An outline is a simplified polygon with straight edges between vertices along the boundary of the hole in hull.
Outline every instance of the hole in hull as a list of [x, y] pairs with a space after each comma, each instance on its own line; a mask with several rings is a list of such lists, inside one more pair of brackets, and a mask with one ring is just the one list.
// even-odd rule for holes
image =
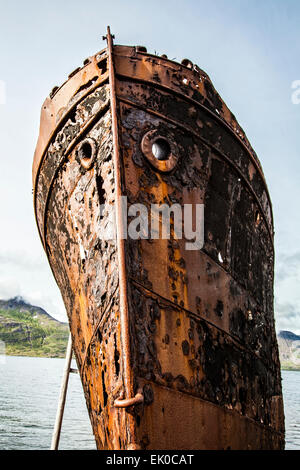
[[102, 381], [103, 393], [104, 407], [106, 407], [108, 397], [108, 393], [107, 395], [105, 384], [104, 371], [102, 371]]

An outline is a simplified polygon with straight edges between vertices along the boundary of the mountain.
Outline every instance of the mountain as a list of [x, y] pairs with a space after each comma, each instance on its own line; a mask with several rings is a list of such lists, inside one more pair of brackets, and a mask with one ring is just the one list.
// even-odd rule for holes
[[283, 330], [278, 333], [277, 337], [278, 343], [280, 356], [281, 366], [284, 369], [289, 369], [300, 370], [300, 337], [292, 332]]
[[0, 345], [7, 355], [48, 357], [64, 357], [65, 355], [69, 332], [68, 324], [60, 322], [52, 317], [43, 309], [25, 302], [21, 297], [16, 297], [8, 300], [0, 300], [0, 341]]

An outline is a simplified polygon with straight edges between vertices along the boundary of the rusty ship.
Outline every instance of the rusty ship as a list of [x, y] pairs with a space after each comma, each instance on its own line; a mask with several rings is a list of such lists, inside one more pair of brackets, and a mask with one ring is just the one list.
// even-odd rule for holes
[[[186, 58], [180, 63], [147, 52], [145, 47], [115, 45], [108, 27], [105, 49], [84, 61], [83, 66], [73, 71], [62, 86], [54, 88], [42, 107], [40, 129], [33, 166], [34, 207], [40, 237], [67, 311], [74, 350], [96, 443], [99, 449], [284, 449], [284, 420], [280, 368], [274, 322], [273, 299], [274, 255], [272, 206], [261, 165], [244, 132], [215, 89], [206, 73]], [[186, 250], [184, 238], [131, 239], [123, 236], [126, 223], [119, 202], [126, 195], [129, 204], [141, 204], [150, 208], [151, 204], [204, 204], [204, 245], [198, 250]], [[107, 222], [112, 204], [115, 204], [115, 236], [109, 240], [101, 238], [101, 231]]]

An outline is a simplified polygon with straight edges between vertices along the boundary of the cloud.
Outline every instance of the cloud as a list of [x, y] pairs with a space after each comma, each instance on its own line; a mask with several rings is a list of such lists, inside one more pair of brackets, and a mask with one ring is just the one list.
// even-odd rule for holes
[[36, 255], [34, 256], [27, 252], [23, 250], [16, 250], [12, 251], [0, 252], [0, 265], [13, 265], [18, 266], [23, 268], [38, 269], [43, 268], [44, 263], [40, 256]]
[[300, 281], [300, 251], [296, 251], [293, 253], [280, 253], [277, 255], [275, 267], [275, 317], [277, 330], [283, 329], [292, 331], [297, 334], [300, 334], [300, 291], [299, 287]]
[[0, 252], [0, 298], [7, 299], [20, 295], [27, 301], [32, 304], [42, 307], [52, 316], [62, 321], [66, 321], [66, 316], [65, 309], [60, 292], [56, 284], [45, 254], [32, 256], [30, 252], [20, 250], [15, 252]]
[[278, 255], [278, 258], [275, 264], [275, 272], [276, 272], [275, 276], [276, 282], [280, 282], [293, 277], [300, 277], [300, 252], [296, 252], [292, 254], [282, 254]]
[[20, 284], [13, 279], [9, 278], [5, 279], [0, 279], [0, 298], [5, 299], [7, 299], [15, 296], [19, 294], [21, 290], [21, 288]]
[[294, 303], [286, 302], [280, 302], [275, 298], [275, 309], [276, 327], [277, 331], [284, 330], [288, 330], [292, 331], [297, 334], [300, 334], [300, 304], [295, 305]]

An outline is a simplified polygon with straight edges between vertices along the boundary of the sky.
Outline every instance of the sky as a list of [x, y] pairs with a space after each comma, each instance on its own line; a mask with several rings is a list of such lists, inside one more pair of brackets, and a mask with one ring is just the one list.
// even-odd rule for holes
[[218, 91], [245, 131], [261, 162], [272, 199], [275, 225], [276, 272], [275, 283], [275, 314], [277, 330], [287, 329], [300, 334], [300, 133], [300, 103], [292, 99], [293, 83], [300, 79], [300, 43], [299, 36], [300, 0], [172, 0], [127, 0], [109, 1], [97, 0], [6, 1], [0, 0], [0, 205], [1, 209], [0, 230], [0, 298], [6, 299], [20, 294], [27, 301], [45, 308], [53, 316], [61, 320], [66, 319], [64, 306], [39, 239], [33, 212], [31, 170], [34, 151], [38, 135], [40, 110], [44, 100], [54, 86], [65, 81], [69, 73], [81, 65], [84, 59], [106, 46], [102, 39], [109, 23], [117, 44], [145, 45], [150, 53], [165, 54], [179, 62], [186, 57], [208, 73]]

